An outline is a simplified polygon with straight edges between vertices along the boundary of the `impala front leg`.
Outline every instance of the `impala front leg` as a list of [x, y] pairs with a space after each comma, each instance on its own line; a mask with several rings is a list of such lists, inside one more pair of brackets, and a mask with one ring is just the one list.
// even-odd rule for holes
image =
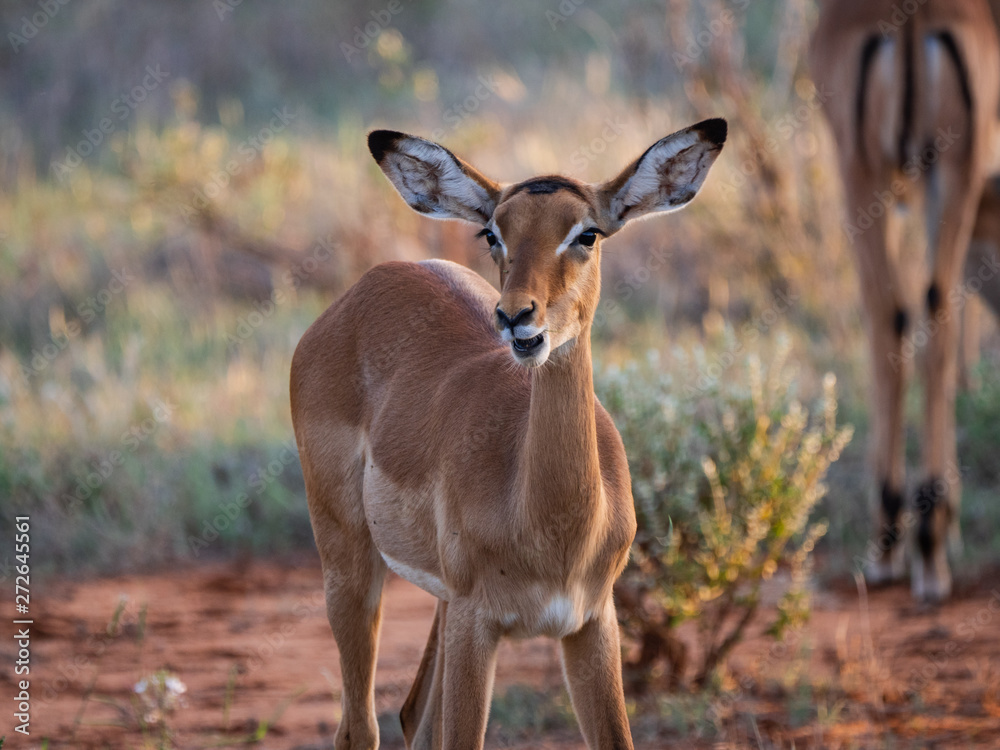
[[467, 599], [458, 599], [448, 602], [444, 628], [444, 660], [443, 750], [479, 750], [483, 748], [496, 665], [496, 657], [500, 634], [496, 626], [485, 621], [474, 602]]
[[590, 750], [632, 750], [633, 746], [626, 711], [623, 687], [619, 631], [613, 600], [609, 597], [600, 613], [586, 623], [581, 630], [562, 639], [564, 670], [574, 709]]

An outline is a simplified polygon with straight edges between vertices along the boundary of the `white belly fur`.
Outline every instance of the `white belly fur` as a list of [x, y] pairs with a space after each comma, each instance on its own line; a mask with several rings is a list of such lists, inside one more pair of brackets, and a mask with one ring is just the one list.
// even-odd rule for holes
[[[365, 468], [364, 485], [365, 511], [373, 537], [381, 555], [389, 568], [401, 577], [433, 595], [445, 601], [450, 599], [451, 593], [442, 580], [436, 575], [413, 565], [414, 558], [412, 549], [396, 548], [397, 554], [411, 562], [405, 562], [381, 550], [379, 529], [384, 530], [386, 524], [397, 529], [401, 526], [405, 527], [409, 522], [406, 514], [397, 510], [413, 505], [417, 505], [416, 498], [423, 497], [421, 493], [399, 487], [380, 469], [374, 463], [369, 461]], [[383, 526], [377, 527], [372, 524], [373, 515], [383, 521]], [[380, 514], [374, 510], [379, 504], [385, 510]], [[366, 445], [366, 453], [370, 452]]]
[[381, 555], [390, 569], [405, 579], [422, 589], [444, 601], [449, 601], [451, 594], [447, 587], [437, 576], [412, 567], [393, 558], [382, 551]]

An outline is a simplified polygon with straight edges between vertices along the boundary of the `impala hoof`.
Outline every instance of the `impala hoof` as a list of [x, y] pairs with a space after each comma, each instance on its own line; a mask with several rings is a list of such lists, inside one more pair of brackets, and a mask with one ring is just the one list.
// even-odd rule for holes
[[880, 559], [870, 562], [865, 566], [864, 573], [866, 582], [873, 587], [894, 583], [903, 579], [906, 575], [905, 552], [903, 544], [898, 543], [895, 547], [884, 553]]
[[914, 599], [931, 604], [938, 604], [950, 598], [952, 591], [952, 580], [945, 550], [942, 546], [939, 552], [929, 560], [920, 555], [915, 559], [911, 576], [911, 589]]

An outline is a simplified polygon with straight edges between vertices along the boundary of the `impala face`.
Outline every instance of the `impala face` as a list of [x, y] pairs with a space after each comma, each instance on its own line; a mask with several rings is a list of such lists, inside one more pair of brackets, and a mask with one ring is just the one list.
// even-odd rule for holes
[[369, 134], [369, 148], [377, 163], [408, 204], [417, 211], [431, 217], [461, 219], [479, 224], [500, 271], [501, 296], [493, 311], [494, 324], [517, 364], [534, 369], [571, 347], [579, 336], [588, 334], [600, 295], [600, 238], [610, 236], [629, 221], [652, 213], [674, 211], [686, 205], [697, 193], [727, 138], [726, 121], [712, 118], [660, 139], [610, 181], [591, 185], [560, 176], [537, 177], [507, 187], [494, 182], [438, 144], [396, 131], [377, 130]]
[[491, 255], [499, 267], [502, 281], [501, 297], [496, 307], [495, 324], [504, 341], [510, 345], [515, 362], [528, 368], [541, 366], [564, 346], [570, 346], [592, 321], [600, 288], [600, 237], [603, 233], [598, 227], [592, 192], [587, 187], [562, 178], [537, 178], [514, 186], [497, 208], [493, 218], [482, 232], [490, 246]]

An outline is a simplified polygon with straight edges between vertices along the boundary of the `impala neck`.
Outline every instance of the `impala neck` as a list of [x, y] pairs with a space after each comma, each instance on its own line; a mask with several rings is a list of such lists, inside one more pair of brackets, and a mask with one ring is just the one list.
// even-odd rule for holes
[[541, 523], [554, 522], [559, 529], [567, 530], [567, 523], [581, 514], [588, 514], [600, 501], [601, 476], [598, 456], [590, 335], [590, 329], [587, 325], [568, 352], [561, 352], [533, 373], [527, 438], [525, 443], [526, 497], [531, 499], [528, 512], [533, 521]]

